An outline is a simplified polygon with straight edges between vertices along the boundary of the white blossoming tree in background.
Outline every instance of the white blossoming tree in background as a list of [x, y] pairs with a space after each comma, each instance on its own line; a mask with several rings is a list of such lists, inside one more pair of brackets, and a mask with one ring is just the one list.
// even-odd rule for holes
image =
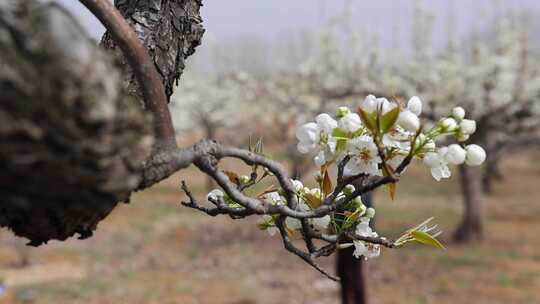
[[[414, 60], [400, 69], [400, 80], [393, 83], [399, 92], [420, 94], [426, 102], [427, 117], [433, 120], [437, 116], [450, 111], [452, 105], [459, 105], [460, 109], [454, 109], [452, 118], [445, 122], [449, 128], [459, 128], [465, 132], [461, 136], [470, 142], [484, 147], [488, 153], [487, 164], [480, 169], [472, 170], [466, 167], [459, 168], [465, 209], [463, 219], [454, 236], [457, 241], [466, 241], [481, 238], [483, 233], [483, 192], [492, 192], [492, 184], [494, 179], [502, 176], [499, 168], [500, 160], [518, 145], [525, 145], [540, 137], [540, 71], [528, 42], [525, 20], [517, 18], [521, 15], [509, 16], [494, 18], [494, 31], [491, 39], [474, 35], [472, 47], [465, 49], [457, 47], [457, 43], [451, 40], [447, 48], [437, 52], [431, 50], [429, 41], [424, 41], [425, 45], [418, 45], [419, 53], [414, 56]], [[418, 26], [416, 36], [430, 37], [429, 27]], [[419, 9], [417, 19], [429, 19], [429, 13]], [[474, 120], [463, 119], [465, 114]], [[425, 69], [425, 73], [421, 73], [420, 69]]]
[[[165, 41], [160, 28], [146, 29], [143, 42], [109, 0], [80, 0], [107, 26], [112, 46], [120, 49], [131, 69], [127, 72], [128, 87], [145, 107], [126, 97], [119, 70], [110, 67], [112, 61], [77, 29], [63, 37], [64, 30], [78, 27], [58, 27], [50, 39], [41, 40], [31, 35], [46, 36], [56, 28], [34, 31], [33, 21], [48, 24], [73, 24], [74, 20], [63, 11], [28, 0], [20, 1], [9, 0], [9, 5], [0, 5], [0, 50], [23, 61], [1, 60], [3, 83], [15, 83], [26, 76], [45, 72], [40, 83], [31, 81], [24, 85], [47, 87], [23, 92], [15, 88], [26, 86], [9, 85], [0, 104], [2, 147], [19, 147], [20, 142], [33, 144], [24, 150], [1, 149], [0, 157], [8, 172], [17, 172], [17, 183], [9, 176], [3, 179], [6, 191], [0, 224], [31, 240], [32, 245], [40, 245], [52, 239], [65, 239], [77, 233], [83, 238], [90, 237], [98, 222], [107, 216], [119, 201], [127, 200], [132, 192], [146, 189], [192, 164], [217, 184], [203, 204], [194, 197], [186, 182], [181, 183], [187, 197], [183, 205], [212, 216], [225, 215], [233, 219], [255, 216], [259, 218], [258, 228], [282, 239], [283, 247], [331, 279], [339, 279], [317, 265], [316, 259], [352, 247], [354, 258], [367, 259], [378, 257], [383, 248], [399, 248], [413, 242], [444, 248], [437, 238], [440, 233], [430, 218], [392, 239], [380, 234], [370, 225], [376, 213], [374, 208], [365, 206], [361, 196], [384, 186], [394, 200], [400, 178], [413, 161], [426, 165], [426, 172], [439, 182], [449, 178], [455, 165], [460, 167], [468, 206], [465, 224], [479, 231], [481, 214], [475, 195], [479, 181], [471, 172], [516, 139], [510, 132], [535, 131], [539, 72], [530, 67], [525, 38], [502, 28], [494, 45], [477, 45], [470, 57], [454, 49], [440, 54], [427, 52], [407, 66], [395, 65], [386, 68], [377, 60], [381, 50], [358, 42], [361, 35], [345, 31], [346, 36], [323, 32], [321, 52], [288, 77], [274, 76], [295, 84], [290, 86], [268, 78], [263, 99], [271, 101], [274, 114], [280, 114], [297, 94], [299, 109], [283, 119], [287, 127], [302, 122], [294, 131], [297, 153], [312, 162], [317, 171], [315, 178], [293, 179], [280, 163], [269, 158], [260, 139], [243, 149], [221, 144], [213, 140], [219, 128], [245, 122], [245, 110], [254, 110], [258, 117], [273, 114], [243, 101], [253, 99], [260, 87], [252, 84], [250, 78], [237, 75], [220, 76], [213, 79], [183, 79], [179, 95], [172, 97], [177, 130], [195, 126], [204, 130], [204, 139], [193, 145], [178, 146], [167, 103], [187, 58], [203, 36], [198, 11], [201, 1], [186, 0], [185, 32], [173, 32], [178, 36]], [[32, 165], [35, 158], [48, 165], [48, 174], [62, 173], [34, 192], [17, 186], [21, 179], [31, 184], [38, 172]], [[250, 172], [246, 175], [222, 169], [221, 162], [226, 159], [248, 166]], [[168, 19], [175, 27], [179, 19], [175, 9], [156, 9]], [[19, 100], [39, 114], [44, 103], [51, 115], [28, 115]], [[18, 25], [30, 11], [41, 16]], [[72, 44], [87, 51], [76, 54], [64, 46]], [[43, 52], [50, 58], [45, 68], [38, 59]], [[158, 47], [154, 39], [169, 47], [167, 53]], [[67, 124], [59, 126], [57, 117], [66, 117]], [[20, 128], [11, 128], [18, 121], [29, 122]], [[343, 98], [349, 99], [351, 107], [343, 107]], [[65, 174], [66, 167], [81, 174]], [[67, 202], [77, 204], [73, 209], [65, 208]], [[259, 122], [248, 119], [254, 130]], [[344, 38], [349, 48], [339, 47]], [[20, 43], [27, 38], [37, 43]], [[40, 45], [46, 40], [52, 48]], [[63, 91], [75, 94], [53, 95]], [[51, 69], [56, 64], [66, 69]], [[89, 55], [97, 57], [89, 64]], [[55, 14], [42, 14], [51, 9]], [[74, 160], [66, 166], [65, 159]], [[60, 23], [48, 19], [60, 18]], [[50, 90], [53, 85], [61, 89]]]
[[[199, 138], [218, 140], [231, 133], [232, 129], [237, 128], [251, 117], [255, 112], [248, 102], [253, 98], [249, 95], [251, 90], [246, 89], [250, 84], [250, 79], [247, 74], [239, 72], [219, 75], [212, 78], [208, 77], [202, 78], [193, 76], [184, 78], [176, 92], [172, 97], [171, 110], [175, 129], [182, 133], [191, 130], [202, 130], [202, 134], [199, 134]], [[239, 138], [244, 138], [237, 133], [236, 136], [232, 136], [226, 140], [238, 143]], [[206, 188], [210, 189], [213, 185], [212, 178], [207, 178]], [[219, 134], [222, 129], [228, 130], [227, 134]], [[254, 133], [258, 130], [252, 130]]]
[[343, 12], [333, 17], [326, 23], [324, 28], [309, 36], [312, 40], [311, 55], [295, 66], [291, 66], [284, 71], [279, 71], [265, 75], [256, 79], [257, 84], [252, 102], [269, 113], [267, 123], [275, 128], [275, 137], [282, 143], [286, 143], [285, 156], [292, 164], [291, 172], [293, 176], [303, 176], [308, 170], [310, 166], [306, 163], [294, 144], [294, 127], [307, 121], [311, 117], [339, 106], [352, 105], [352, 99], [362, 98], [381, 87], [381, 69], [380, 60], [382, 49], [377, 46], [377, 39], [358, 29], [353, 25], [350, 7], [346, 6]]

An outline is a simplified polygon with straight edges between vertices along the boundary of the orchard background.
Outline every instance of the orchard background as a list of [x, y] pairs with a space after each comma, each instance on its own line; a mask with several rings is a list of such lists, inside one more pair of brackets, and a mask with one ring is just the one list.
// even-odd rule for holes
[[[191, 58], [170, 106], [181, 146], [193, 144], [202, 138], [211, 138], [236, 146], [247, 147], [249, 138], [262, 138], [267, 156], [286, 164], [291, 176], [309, 179], [317, 172], [310, 159], [298, 153], [295, 130], [322, 112], [332, 113], [340, 105], [355, 109], [369, 93], [403, 102], [415, 94], [424, 101], [423, 117], [428, 120], [449, 114], [453, 106], [462, 106], [477, 122], [477, 131], [470, 141], [484, 146], [489, 157], [481, 168], [462, 175], [455, 167], [448, 182], [436, 182], [422, 164], [412, 165], [399, 183], [395, 200], [390, 199], [385, 189], [377, 190], [374, 197], [377, 214], [377, 231], [386, 236], [397, 237], [410, 226], [433, 216], [443, 233], [439, 238], [448, 250], [442, 251], [416, 245], [397, 250], [384, 250], [379, 258], [366, 263], [370, 303], [534, 303], [540, 300], [536, 292], [540, 286], [539, 220], [540, 211], [538, 182], [540, 175], [540, 67], [535, 6], [525, 2], [515, 5], [500, 1], [470, 12], [478, 20], [465, 29], [458, 24], [467, 1], [455, 1], [442, 21], [428, 4], [415, 0], [400, 5], [408, 11], [391, 10], [386, 13], [395, 20], [383, 31], [362, 23], [363, 15], [352, 0], [329, 13], [321, 2], [316, 24], [294, 28], [275, 37], [255, 36], [224, 38], [207, 34], [200, 50]], [[191, 190], [202, 199], [215, 186], [195, 169], [187, 169], [146, 191], [133, 196], [130, 204], [120, 206], [104, 221], [91, 239], [83, 241], [72, 239], [35, 249], [23, 246], [24, 242], [6, 231], [1, 231], [0, 278], [3, 288], [0, 303], [244, 303], [336, 303], [339, 298], [339, 284], [327, 279], [285, 251], [278, 239], [256, 229], [256, 219], [231, 220], [225, 217], [209, 217], [181, 206], [180, 180], [189, 179]], [[226, 168], [243, 175], [250, 172], [231, 163]], [[334, 257], [323, 259], [324, 268], [333, 270]]]

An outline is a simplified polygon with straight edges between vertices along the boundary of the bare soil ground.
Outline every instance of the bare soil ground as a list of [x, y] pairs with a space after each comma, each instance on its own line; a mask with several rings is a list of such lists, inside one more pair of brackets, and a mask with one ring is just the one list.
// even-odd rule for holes
[[[109, 218], [101, 224], [94, 237], [83, 241], [54, 242], [41, 248], [26, 248], [5, 231], [0, 234], [0, 278], [8, 287], [0, 298], [0, 303], [96, 303], [277, 304], [290, 303], [307, 304], [338, 303], [338, 285], [328, 280], [282, 248], [279, 240], [257, 230], [254, 219], [233, 221], [225, 217], [211, 218], [179, 206], [182, 196], [178, 186], [180, 179], [186, 179], [202, 195], [203, 175], [191, 169], [147, 191], [134, 196], [131, 203], [117, 208]], [[453, 244], [449, 237], [459, 221], [462, 208], [456, 180], [437, 183], [421, 168], [411, 168], [398, 187], [398, 197], [393, 203], [382, 189], [375, 197], [378, 213], [378, 231], [389, 236], [397, 236], [408, 227], [433, 215], [444, 231], [443, 238], [447, 251], [441, 251], [414, 245], [398, 250], [384, 250], [380, 258], [369, 261], [370, 295], [374, 303], [540, 303], [540, 166], [530, 154], [507, 160], [503, 169], [507, 177], [497, 185], [495, 193], [487, 199], [486, 237], [483, 242], [465, 246]], [[321, 262], [328, 268], [334, 268], [332, 257]], [[21, 256], [29, 257], [29, 266], [21, 267]]]

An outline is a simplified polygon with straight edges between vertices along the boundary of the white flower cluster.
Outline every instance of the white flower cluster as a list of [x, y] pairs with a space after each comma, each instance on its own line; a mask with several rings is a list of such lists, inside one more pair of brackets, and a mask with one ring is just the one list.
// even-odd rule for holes
[[[366, 260], [370, 258], [379, 257], [381, 249], [380, 245], [362, 241], [358, 240], [354, 240], [353, 242], [355, 249], [353, 255], [357, 258], [363, 255]], [[362, 237], [378, 237], [378, 235], [370, 226], [370, 221], [373, 217], [376, 211], [372, 208], [368, 208], [364, 217], [360, 217], [360, 218], [356, 227], [356, 235]]]
[[[324, 199], [321, 190], [318, 188], [311, 188], [305, 187], [299, 180], [292, 180], [298, 200], [297, 211], [308, 211], [316, 207], [317, 203], [315, 202], [320, 202]], [[331, 220], [331, 216], [327, 215], [323, 217], [308, 219], [308, 223], [313, 229], [322, 233], [327, 233]], [[275, 224], [276, 217], [268, 215], [263, 215], [258, 223], [260, 228], [267, 231], [272, 237], [279, 231]], [[265, 194], [262, 196], [262, 200], [270, 204], [285, 204], [286, 200], [278, 191], [274, 191]], [[285, 226], [289, 233], [294, 234], [298, 232], [302, 229], [301, 221], [295, 218], [287, 217], [285, 220]]]
[[[483, 148], [474, 144], [464, 146], [457, 144], [449, 144], [451, 145], [432, 149], [424, 154], [423, 162], [430, 168], [432, 176], [438, 181], [444, 178], [448, 178], [452, 175], [448, 165], [460, 165], [465, 164], [471, 166], [479, 166], [486, 160], [486, 154]], [[460, 107], [455, 107], [452, 111], [452, 117], [442, 118], [431, 131], [432, 136], [451, 135], [455, 136], [458, 141], [462, 142], [467, 140], [476, 130], [476, 121], [465, 118], [465, 110]]]
[[476, 130], [475, 120], [465, 119], [465, 110], [460, 107], [453, 108], [452, 117], [443, 118], [429, 131], [416, 135], [420, 127], [420, 121], [419, 116], [422, 112], [422, 101], [417, 97], [412, 97], [404, 107], [395, 102], [369, 95], [361, 104], [359, 108], [359, 114], [351, 112], [347, 107], [340, 107], [337, 111], [337, 121], [329, 115], [325, 113], [318, 115], [315, 122], [311, 122], [303, 125], [297, 130], [296, 136], [299, 141], [298, 150], [302, 153], [310, 153], [315, 155], [314, 161], [317, 166], [322, 166], [333, 161], [338, 161], [347, 154], [351, 159], [345, 167], [345, 172], [348, 176], [362, 173], [374, 176], [383, 176], [382, 165], [383, 159], [393, 169], [397, 168], [401, 162], [410, 151], [412, 140], [416, 137], [414, 157], [422, 159], [431, 170], [433, 177], [437, 180], [450, 177], [449, 164], [459, 165], [465, 163], [472, 166], [480, 165], [485, 159], [486, 155], [484, 150], [478, 145], [470, 145], [463, 147], [457, 144], [453, 144], [447, 147], [436, 147], [436, 141], [440, 136], [452, 135], [460, 142], [467, 140]]
[[[449, 164], [458, 165], [465, 164], [473, 166], [479, 165], [487, 158], [484, 150], [476, 145], [451, 144], [447, 146], [437, 146], [437, 140], [442, 137], [452, 136], [459, 142], [464, 141], [475, 132], [476, 124], [473, 120], [465, 119], [465, 110], [460, 107], [454, 108], [451, 116], [442, 118], [430, 129], [426, 131], [422, 130], [419, 116], [422, 112], [422, 101], [417, 97], [412, 97], [406, 105], [369, 95], [360, 105], [356, 113], [345, 107], [337, 108], [336, 119], [328, 114], [321, 114], [316, 117], [315, 122], [306, 123], [297, 130], [296, 135], [299, 141], [297, 147], [301, 153], [314, 155], [314, 163], [322, 169], [316, 178], [318, 186], [314, 188], [305, 187], [299, 180], [292, 180], [298, 203], [296, 211], [308, 211], [318, 208], [334, 190], [328, 171], [328, 166], [346, 161], [342, 171], [344, 176], [353, 176], [361, 174], [369, 176], [383, 176], [403, 172], [407, 164], [404, 160], [414, 158], [422, 160], [429, 168], [433, 177], [437, 180], [450, 177]], [[358, 258], [362, 256], [366, 259], [376, 257], [380, 254], [382, 238], [370, 227], [370, 222], [376, 211], [372, 208], [366, 208], [359, 196], [353, 197], [355, 190], [354, 186], [348, 185], [333, 199], [336, 204], [343, 203], [340, 210], [319, 218], [305, 219], [310, 228], [324, 235], [333, 235], [340, 239], [340, 235], [353, 233], [352, 243], [338, 244], [342, 247], [354, 246], [354, 256]], [[435, 227], [428, 228], [426, 222], [409, 231], [400, 238], [399, 247], [407, 242], [415, 240], [421, 243], [430, 243], [440, 248], [440, 243], [434, 239], [439, 233], [429, 234]], [[282, 190], [278, 189], [263, 193], [258, 196], [264, 203], [274, 205], [286, 205], [287, 201]], [[276, 222], [281, 215], [263, 215], [258, 224], [260, 229], [265, 230], [272, 236], [279, 232]], [[302, 236], [302, 222], [297, 218], [286, 217], [284, 221], [283, 232], [293, 236]], [[223, 199], [232, 208], [241, 207], [219, 190], [214, 190], [207, 195], [209, 200]], [[247, 176], [243, 180], [250, 180]]]

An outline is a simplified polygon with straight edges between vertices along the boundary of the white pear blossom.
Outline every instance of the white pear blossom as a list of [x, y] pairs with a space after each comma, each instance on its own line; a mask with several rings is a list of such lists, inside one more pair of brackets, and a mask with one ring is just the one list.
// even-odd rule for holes
[[466, 135], [470, 135], [474, 133], [476, 130], [476, 121], [468, 119], [464, 119], [460, 122], [459, 126], [461, 130], [462, 133]]
[[218, 189], [214, 189], [208, 193], [207, 196], [207, 200], [212, 200], [216, 201], [224, 197], [224, 194], [222, 190]]
[[351, 157], [350, 161], [346, 165], [344, 169], [346, 175], [355, 175], [363, 173], [380, 176], [382, 175], [379, 165], [382, 161], [378, 154], [377, 146], [376, 146], [371, 137], [364, 135], [348, 141], [348, 150]]
[[350, 195], [355, 191], [355, 187], [353, 185], [349, 184], [344, 187], [343, 192], [346, 195]]
[[381, 114], [383, 115], [390, 111], [398, 105], [394, 103], [393, 103], [382, 97], [381, 98], [377, 98], [373, 95], [368, 95], [363, 102], [360, 107], [363, 110], [370, 113], [374, 113], [380, 110], [381, 110]]
[[466, 155], [467, 153], [460, 145], [456, 144], [450, 144], [452, 145], [448, 146], [448, 150], [445, 156], [448, 163], [455, 165], [459, 165], [464, 163], [465, 161]]
[[445, 158], [448, 148], [444, 147], [435, 152], [427, 152], [424, 157], [424, 162], [430, 169], [432, 175], [435, 180], [439, 181], [443, 178], [448, 178], [452, 175], [448, 167], [448, 164]]
[[419, 116], [422, 112], [422, 102], [420, 98], [416, 96], [414, 96], [408, 101], [407, 106], [407, 110], [408, 110], [417, 116]]
[[377, 98], [378, 106], [378, 110], [380, 107], [381, 111], [381, 115], [383, 115], [389, 112], [399, 105], [396, 105], [398, 104], [388, 101], [386, 98], [382, 97], [381, 98]]
[[374, 217], [376, 212], [374, 208], [370, 207], [371, 208], [367, 208], [365, 216], [369, 218], [373, 218]]
[[348, 133], [353, 133], [357, 131], [362, 127], [362, 123], [360, 118], [358, 114], [354, 113], [348, 113], [339, 120], [339, 128], [344, 131]]
[[[355, 247], [353, 254], [356, 258], [358, 258], [363, 255], [365, 259], [373, 258], [380, 255], [380, 245], [369, 243], [363, 242], [365, 241], [354, 240], [353, 243]], [[359, 236], [364, 237], [378, 237], [378, 234], [372, 230], [369, 224], [370, 218], [363, 217], [357, 225], [355, 233]]]
[[459, 142], [463, 142], [468, 140], [470, 137], [470, 135], [461, 133], [459, 133], [456, 138]]
[[471, 145], [466, 146], [465, 151], [466, 149], [466, 164], [470, 166], [478, 166], [482, 164], [485, 161], [486, 157], [486, 153], [484, 149], [482, 147], [475, 144], [471, 144]]
[[465, 116], [466, 112], [465, 111], [462, 107], [454, 107], [452, 110], [452, 114], [453, 118], [457, 120], [458, 121], [462, 121]]
[[303, 192], [304, 187], [301, 181], [293, 179], [291, 179], [291, 181], [293, 185], [293, 187], [296, 193], [300, 193]]
[[383, 135], [383, 141], [384, 146], [389, 147], [396, 148], [408, 152], [410, 149], [410, 142], [411, 132], [405, 131], [401, 126], [395, 126], [387, 133]]
[[364, 100], [360, 106], [362, 110], [372, 113], [377, 111], [378, 103], [377, 98], [373, 95], [368, 95]]
[[411, 132], [416, 132], [420, 126], [420, 122], [418, 116], [409, 110], [404, 110], [399, 113], [399, 114], [397, 122], [397, 125], [401, 127], [405, 130]]
[[332, 135], [333, 130], [337, 127], [337, 122], [327, 114], [323, 113], [318, 115], [316, 118], [316, 123], [311, 122], [303, 125], [296, 131], [296, 136], [299, 141], [297, 147], [300, 153], [317, 153], [314, 159], [316, 165], [321, 166], [323, 165], [334, 157], [337, 141]]
[[328, 215], [326, 215], [326, 216], [318, 218], [313, 218], [311, 221], [311, 222], [316, 230], [321, 231], [326, 231], [327, 228], [331, 221], [331, 217]]
[[266, 203], [275, 205], [284, 204], [284, 200], [278, 192], [274, 191], [274, 192], [265, 193], [262, 197], [263, 201], [267, 202]]
[[450, 117], [442, 120], [441, 124], [443, 128], [447, 131], [454, 131], [457, 127], [457, 123], [455, 119]]
[[288, 216], [285, 220], [285, 224], [288, 229], [293, 230], [299, 230], [302, 228], [301, 221], [295, 218], [289, 217]]

